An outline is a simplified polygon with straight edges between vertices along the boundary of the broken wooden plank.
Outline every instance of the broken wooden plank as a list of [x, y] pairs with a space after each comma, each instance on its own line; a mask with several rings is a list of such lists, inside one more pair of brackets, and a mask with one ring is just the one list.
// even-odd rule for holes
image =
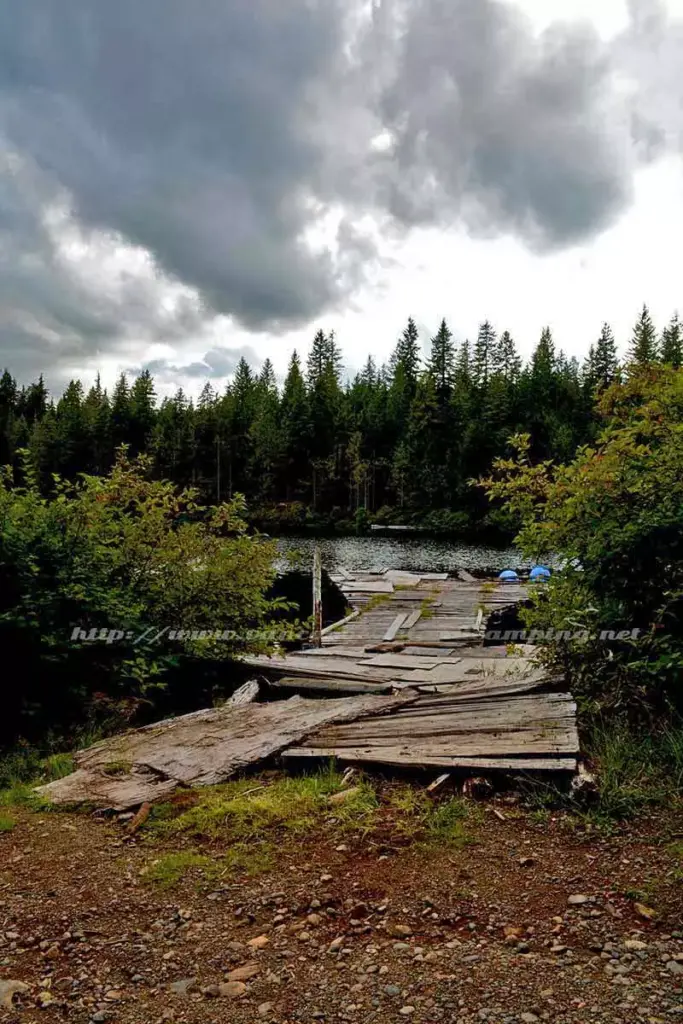
[[[411, 640], [410, 646], [405, 646], [400, 653], [413, 657], [434, 658], [446, 658], [451, 657], [454, 653], [454, 648], [442, 647], [416, 646]], [[460, 656], [460, 651], [457, 655]]]
[[269, 686], [273, 691], [310, 692], [344, 695], [357, 694], [390, 694], [393, 690], [392, 683], [370, 683], [345, 679], [339, 679], [315, 677], [289, 677], [270, 682]]
[[349, 581], [342, 584], [340, 589], [345, 593], [361, 593], [384, 594], [390, 594], [394, 592], [394, 587], [391, 581]]
[[[398, 653], [389, 653], [376, 655], [370, 658], [366, 658], [361, 664], [371, 666], [375, 666], [389, 668], [395, 668], [401, 670], [421, 670], [421, 672], [432, 672], [441, 662], [437, 659], [426, 659], [422, 657], [406, 655], [402, 652]], [[454, 664], [459, 659], [453, 659]]]
[[357, 609], [341, 620], [329, 625], [322, 630], [321, 635], [323, 637], [341, 628], [360, 616], [361, 612], [361, 609]]
[[384, 634], [383, 639], [385, 642], [389, 642], [393, 640], [407, 617], [406, 613], [400, 613], [395, 617], [390, 626]]
[[462, 569], [458, 569], [457, 574], [460, 579], [461, 580], [468, 583], [473, 583], [480, 582], [466, 570]]
[[234, 692], [227, 702], [228, 706], [238, 707], [251, 703], [256, 700], [260, 692], [260, 683], [258, 679], [254, 679], [245, 683]]
[[306, 758], [335, 759], [344, 763], [368, 763], [381, 764], [395, 767], [472, 769], [480, 771], [499, 770], [509, 772], [576, 772], [577, 757], [506, 757], [473, 757], [469, 756], [414, 753], [388, 748], [378, 752], [372, 749], [358, 748], [333, 748], [292, 747], [283, 751], [281, 756], [285, 758]]
[[296, 742], [301, 742], [321, 725], [397, 707], [412, 698], [405, 694], [390, 696], [360, 696], [326, 700], [309, 700], [296, 696], [285, 701], [236, 707], [224, 705], [168, 720], [102, 741], [75, 755], [76, 772], [39, 788], [38, 792], [57, 804], [89, 803], [99, 807], [121, 810], [166, 798], [179, 786], [204, 786], [221, 782], [248, 765], [270, 757]]
[[422, 608], [419, 608], [410, 614], [404, 623], [403, 627], [403, 631], [407, 633], [410, 630], [415, 626], [422, 616], [423, 610]]

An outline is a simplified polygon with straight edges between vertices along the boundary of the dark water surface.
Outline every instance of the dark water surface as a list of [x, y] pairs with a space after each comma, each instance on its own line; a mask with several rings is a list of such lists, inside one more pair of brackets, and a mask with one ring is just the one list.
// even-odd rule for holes
[[318, 538], [289, 536], [278, 539], [278, 546], [283, 556], [296, 552], [301, 553], [304, 565], [311, 565], [315, 544], [320, 546], [324, 569], [333, 570], [340, 566], [352, 571], [357, 570], [372, 571], [387, 568], [432, 572], [453, 572], [459, 568], [497, 573], [508, 568], [519, 569], [531, 566], [515, 548], [502, 548], [465, 544], [445, 539], [378, 537], [356, 537]]

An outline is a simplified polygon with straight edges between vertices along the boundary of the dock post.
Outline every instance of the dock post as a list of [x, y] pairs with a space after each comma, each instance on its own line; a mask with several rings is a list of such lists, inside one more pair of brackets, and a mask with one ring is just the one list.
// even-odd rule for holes
[[321, 576], [322, 572], [320, 547], [316, 545], [314, 551], [313, 574], [313, 642], [315, 647], [322, 647], [322, 583]]

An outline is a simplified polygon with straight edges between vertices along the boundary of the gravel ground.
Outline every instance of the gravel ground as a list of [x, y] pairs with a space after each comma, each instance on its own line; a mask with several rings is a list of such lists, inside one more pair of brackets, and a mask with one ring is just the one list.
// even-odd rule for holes
[[643, 818], [609, 836], [584, 831], [562, 814], [542, 820], [502, 802], [487, 803], [472, 830], [473, 842], [460, 850], [378, 850], [359, 840], [284, 845], [275, 870], [254, 879], [229, 878], [213, 889], [200, 889], [192, 878], [166, 891], [147, 882], [144, 869], [160, 854], [143, 836], [128, 838], [122, 824], [81, 815], [17, 812], [15, 829], [0, 834], [0, 1021], [136, 1024], [170, 1021], [192, 1024], [325, 1021], [529, 1024], [536, 1022], [683, 1022], [683, 860], [672, 846], [683, 834], [680, 811]]

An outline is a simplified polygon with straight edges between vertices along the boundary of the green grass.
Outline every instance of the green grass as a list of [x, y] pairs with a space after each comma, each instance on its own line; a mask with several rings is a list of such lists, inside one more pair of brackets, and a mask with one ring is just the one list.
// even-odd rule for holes
[[683, 724], [671, 723], [658, 729], [635, 728], [624, 723], [610, 723], [585, 711], [582, 750], [590, 760], [597, 781], [598, 793], [585, 802], [578, 801], [551, 782], [528, 781], [524, 784], [525, 802], [537, 814], [546, 814], [551, 809], [563, 809], [573, 812], [569, 824], [576, 828], [605, 833], [613, 832], [618, 822], [628, 819], [647, 807], [676, 805], [683, 800]]
[[22, 746], [1, 756], [0, 757], [0, 807], [28, 806], [38, 810], [45, 810], [51, 807], [49, 803], [34, 792], [35, 787], [63, 777], [71, 773], [74, 766], [72, 754], [58, 753], [45, 757], [36, 750], [27, 746]]
[[0, 833], [12, 831], [15, 826], [15, 821], [11, 817], [1, 814], [0, 815]]
[[420, 789], [406, 783], [391, 790], [387, 799], [396, 833], [402, 837], [423, 847], [460, 847], [471, 841], [467, 827], [479, 814], [478, 809], [460, 798], [454, 797], [446, 801], [435, 803]]
[[372, 596], [360, 610], [360, 616], [361, 616], [390, 601], [392, 595], [380, 593]]
[[422, 789], [409, 784], [396, 784], [379, 791], [362, 775], [355, 779], [341, 802], [330, 801], [330, 797], [343, 791], [343, 775], [332, 766], [302, 777], [282, 776], [240, 780], [200, 790], [154, 809], [144, 832], [149, 845], [191, 844], [191, 849], [165, 852], [148, 868], [147, 879], [168, 888], [191, 875], [197, 875], [198, 884], [215, 883], [216, 879], [238, 875], [257, 875], [272, 869], [282, 848], [296, 849], [296, 841], [338, 843], [340, 839], [390, 836], [422, 850], [457, 849], [469, 841], [468, 826], [480, 812], [458, 797], [435, 803]]
[[608, 726], [598, 721], [589, 729], [586, 743], [590, 754], [597, 767], [599, 790], [598, 810], [609, 817], [628, 818], [647, 805], [666, 805], [681, 798], [683, 794], [683, 728], [670, 725], [658, 732], [634, 729], [624, 725]]
[[171, 888], [175, 886], [191, 873], [196, 873], [202, 878], [212, 878], [217, 870], [217, 863], [211, 858], [193, 851], [164, 854], [150, 864], [145, 873], [145, 879], [164, 888]]
[[378, 803], [375, 792], [368, 782], [361, 780], [347, 799], [336, 805], [329, 804], [328, 798], [343, 788], [341, 773], [329, 768], [316, 773], [299, 777], [286, 776], [271, 782], [245, 779], [197, 791], [195, 805], [175, 816], [169, 816], [167, 811], [153, 816], [150, 823], [150, 830], [166, 836], [186, 835], [198, 839], [220, 839], [235, 843], [245, 843], [278, 833], [294, 835], [301, 834], [332, 819], [336, 828], [345, 831], [363, 831], [371, 822]]

